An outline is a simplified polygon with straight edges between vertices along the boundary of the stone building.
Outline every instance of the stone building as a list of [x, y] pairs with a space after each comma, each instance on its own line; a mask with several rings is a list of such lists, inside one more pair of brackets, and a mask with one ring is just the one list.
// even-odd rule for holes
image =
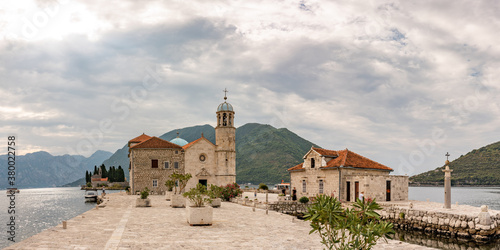
[[342, 201], [353, 201], [363, 192], [365, 198], [374, 198], [378, 201], [406, 201], [408, 198], [408, 176], [400, 176], [390, 175], [393, 169], [364, 157], [347, 149], [338, 151], [316, 148], [312, 147], [304, 157], [304, 162], [287, 170], [290, 172], [292, 189], [295, 188], [299, 198], [303, 196], [312, 197], [318, 194], [325, 194], [332, 195], [338, 198]]
[[165, 182], [174, 171], [181, 173], [191, 173], [192, 177], [186, 186], [186, 190], [196, 186], [197, 182], [205, 185], [214, 184], [220, 186], [236, 182], [236, 161], [234, 115], [235, 113], [231, 104], [227, 103], [227, 97], [223, 97], [225, 101], [218, 106], [216, 113], [217, 126], [215, 127], [216, 139], [216, 146], [212, 143], [201, 134], [201, 138], [189, 143], [181, 138], [176, 138], [170, 141], [170, 142], [157, 137], [153, 137], [143, 134], [129, 141], [130, 181], [131, 194], [142, 190], [146, 187], [155, 194], [163, 194], [166, 190]]

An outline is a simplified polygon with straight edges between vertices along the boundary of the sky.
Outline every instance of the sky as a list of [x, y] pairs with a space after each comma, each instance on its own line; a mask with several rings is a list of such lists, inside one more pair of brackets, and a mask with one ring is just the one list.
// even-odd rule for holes
[[393, 168], [395, 174], [413, 175], [442, 166], [449, 151], [451, 161], [472, 150], [500, 140], [500, 35], [500, 1], [384, 1], [264, 1], [129, 1], [125, 0], [97, 1], [21, 1], [0, 2], [0, 133], [7, 144], [7, 136], [16, 135], [17, 155], [46, 150], [53, 155], [76, 154], [88, 156], [98, 150], [115, 151], [140, 134], [159, 136], [174, 129], [205, 124], [215, 125], [215, 110], [223, 100], [226, 87], [228, 100], [234, 107], [236, 127], [252, 122], [287, 128], [302, 137], [327, 149], [340, 150], [345, 148]]

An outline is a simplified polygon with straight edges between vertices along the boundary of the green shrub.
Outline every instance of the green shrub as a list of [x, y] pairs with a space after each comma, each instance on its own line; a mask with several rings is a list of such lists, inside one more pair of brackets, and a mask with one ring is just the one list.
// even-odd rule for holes
[[309, 198], [305, 196], [304, 196], [300, 198], [299, 201], [299, 202], [304, 204], [309, 202]]
[[262, 183], [260, 183], [259, 186], [258, 190], [259, 189], [264, 190], [268, 190], [268, 186], [266, 184]]
[[88, 187], [92, 187], [92, 186], [91, 182], [87, 182], [86, 185]]
[[322, 239], [321, 243], [325, 245], [328, 249], [371, 249], [376, 243], [379, 238], [387, 239], [394, 233], [392, 224], [381, 220], [379, 214], [374, 211], [382, 209], [375, 201], [365, 202], [358, 200], [354, 203], [352, 209], [346, 208], [342, 208], [342, 204], [334, 197], [323, 195], [319, 195], [311, 205], [304, 217], [310, 224], [312, 228], [311, 233], [317, 232]]
[[237, 197], [237, 196], [242, 194], [243, 192], [238, 184], [234, 183], [232, 184], [228, 184], [224, 187], [220, 187], [222, 188], [222, 199], [226, 201], [228, 201], [232, 198]]
[[173, 188], [175, 185], [175, 180], [171, 179], [167, 180], [165, 183], [166, 188], [167, 186], [167, 190], [171, 192], [172, 190], [173, 192]]
[[147, 198], [149, 195], [149, 189], [147, 187], [139, 194], [141, 195], [141, 199], [147, 199]]
[[205, 198], [209, 193], [207, 189], [203, 184], [199, 183], [198, 183], [196, 187], [191, 189], [187, 192], [183, 193], [183, 196], [187, 198], [192, 202], [193, 202], [195, 207], [203, 207], [205, 202], [209, 203], [213, 201], [209, 198]]

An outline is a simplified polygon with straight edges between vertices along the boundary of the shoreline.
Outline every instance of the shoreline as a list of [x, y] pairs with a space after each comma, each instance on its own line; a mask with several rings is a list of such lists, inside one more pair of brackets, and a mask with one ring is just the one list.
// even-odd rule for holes
[[[187, 225], [184, 208], [170, 208], [170, 202], [165, 200], [165, 196], [151, 195], [152, 207], [146, 208], [135, 207], [136, 195], [127, 195], [123, 192], [106, 195], [106, 202], [99, 208], [94, 208], [67, 221], [67, 229], [63, 229], [61, 224], [47, 229], [31, 237], [7, 247], [4, 249], [61, 249], [65, 248], [80, 249], [137, 249], [141, 248], [156, 249], [198, 249], [202, 246], [208, 249], [218, 249], [222, 246], [227, 249], [255, 248], [296, 249], [323, 249], [319, 236], [315, 234], [309, 235], [310, 227], [309, 223], [271, 210], [268, 215], [263, 209], [257, 209], [253, 212], [251, 207], [239, 205], [229, 202], [223, 202], [221, 207], [214, 209], [214, 222], [212, 226], [206, 227], [194, 227]], [[373, 249], [431, 249], [426, 247], [389, 239], [388, 243], [380, 242]]]

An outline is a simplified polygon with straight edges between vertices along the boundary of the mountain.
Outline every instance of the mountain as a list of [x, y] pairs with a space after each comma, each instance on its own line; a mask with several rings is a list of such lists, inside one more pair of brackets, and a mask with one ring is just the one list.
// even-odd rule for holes
[[[449, 164], [450, 169], [452, 169], [451, 176], [452, 185], [500, 185], [500, 141], [492, 144], [473, 150], [465, 155], [461, 155], [458, 159], [456, 159]], [[442, 171], [445, 167], [444, 165], [433, 170], [410, 177], [410, 184], [415, 185], [443, 185], [444, 181], [444, 174]]]
[[[277, 129], [269, 125], [265, 125], [254, 123], [248, 123], [236, 129], [236, 170], [238, 183], [258, 183], [263, 182], [269, 184], [275, 184], [282, 180], [289, 181], [289, 173], [285, 170], [301, 162], [304, 154], [313, 146], [318, 147], [318, 146], [302, 138], [285, 128]], [[200, 138], [202, 132], [208, 140], [215, 144], [215, 129], [209, 125], [200, 125], [196, 126], [173, 130], [160, 136], [160, 138], [170, 141], [176, 137], [178, 132], [180, 137], [190, 142]], [[117, 150], [110, 158], [103, 162], [106, 167], [122, 165], [127, 170], [129, 165], [128, 154], [128, 148], [126, 144], [122, 149]], [[126, 170], [127, 180], [129, 174]]]
[[[89, 157], [77, 155], [71, 155], [55, 156], [43, 151], [28, 154], [21, 156], [16, 156], [16, 188], [27, 188], [50, 187], [60, 186], [78, 179], [85, 175], [85, 170], [93, 170], [94, 165], [100, 165], [102, 161], [110, 157], [113, 153], [99, 150]], [[0, 169], [7, 169], [7, 155], [0, 155]], [[0, 171], [0, 179], [7, 180], [7, 171]], [[0, 182], [0, 188], [8, 188], [7, 182]]]
[[281, 182], [281, 180], [290, 181], [290, 174], [285, 170], [298, 164], [303, 161], [303, 157], [312, 146], [318, 147], [318, 146], [302, 138], [285, 128], [277, 129], [269, 125], [265, 125], [254, 123], [248, 123], [236, 129], [236, 163], [237, 183], [252, 183], [257, 184], [262, 182], [268, 184], [273, 184]]

